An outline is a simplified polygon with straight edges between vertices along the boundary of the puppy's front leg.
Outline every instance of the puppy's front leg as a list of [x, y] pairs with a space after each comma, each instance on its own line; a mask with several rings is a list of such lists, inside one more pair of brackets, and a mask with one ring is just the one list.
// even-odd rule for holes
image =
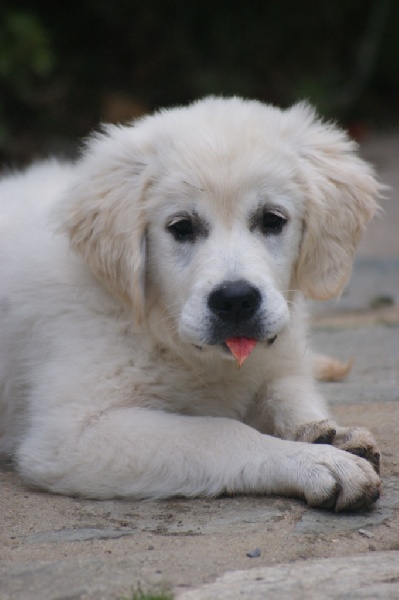
[[303, 497], [310, 505], [337, 509], [367, 507], [379, 496], [379, 479], [366, 461], [329, 446], [319, 446], [282, 440], [265, 435], [240, 422], [225, 418], [184, 416], [158, 411], [125, 407], [87, 415], [77, 421], [73, 411], [46, 415], [41, 422], [36, 422], [17, 452], [17, 462], [20, 473], [29, 481], [53, 492], [99, 498], [126, 497], [208, 496], [224, 493], [246, 493], [251, 492]]
[[340, 427], [330, 416], [324, 400], [316, 390], [312, 381], [306, 378], [298, 377], [287, 377], [273, 383], [268, 390], [268, 398], [264, 404], [262, 421], [267, 419], [272, 433], [282, 438], [316, 444], [329, 444], [366, 459], [374, 468], [378, 474], [380, 469], [380, 453], [376, 442], [372, 434], [366, 429], [359, 427]]
[[268, 383], [258, 392], [257, 397], [247, 416], [246, 421], [260, 431], [288, 440], [300, 440], [306, 442], [315, 442], [317, 437], [321, 436], [332, 435], [330, 430], [334, 430], [334, 426], [321, 426], [318, 431], [314, 427], [306, 436], [308, 423], [328, 422], [329, 414], [324, 398], [316, 391], [312, 378], [300, 375], [293, 375], [280, 378]]

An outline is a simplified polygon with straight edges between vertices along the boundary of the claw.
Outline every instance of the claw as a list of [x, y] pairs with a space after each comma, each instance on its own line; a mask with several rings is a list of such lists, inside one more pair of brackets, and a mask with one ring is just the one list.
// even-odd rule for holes
[[318, 437], [313, 443], [316, 444], [326, 444], [331, 445], [333, 441], [333, 439], [336, 434], [336, 430], [332, 429], [327, 433]]

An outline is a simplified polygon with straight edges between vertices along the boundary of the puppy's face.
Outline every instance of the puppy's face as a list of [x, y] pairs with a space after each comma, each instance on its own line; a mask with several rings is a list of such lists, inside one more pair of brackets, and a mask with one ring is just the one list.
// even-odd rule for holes
[[60, 217], [73, 248], [95, 274], [134, 316], [137, 324], [147, 320], [154, 335], [183, 352], [189, 347], [227, 356], [226, 341], [239, 337], [269, 343], [288, 325], [293, 291], [297, 290], [314, 299], [327, 299], [340, 294], [350, 274], [354, 250], [367, 223], [376, 209], [380, 190], [369, 166], [357, 157], [354, 145], [342, 131], [320, 121], [309, 106], [297, 105], [286, 111], [255, 102], [209, 98], [187, 107], [158, 113], [126, 128], [109, 127], [103, 135], [93, 137], [78, 168], [76, 182], [61, 204]]
[[249, 338], [266, 343], [271, 342], [289, 322], [290, 285], [301, 239], [304, 204], [300, 187], [294, 180], [295, 163], [284, 150], [257, 144], [254, 139], [246, 149], [229, 151], [216, 139], [206, 143], [200, 133], [189, 142], [192, 153], [189, 157], [168, 154], [158, 172], [167, 174], [157, 178], [148, 190], [147, 270], [146, 295], [159, 332], [163, 323], [166, 335], [174, 334], [180, 343], [187, 343], [203, 351], [218, 350], [227, 357], [225, 341], [231, 338]]

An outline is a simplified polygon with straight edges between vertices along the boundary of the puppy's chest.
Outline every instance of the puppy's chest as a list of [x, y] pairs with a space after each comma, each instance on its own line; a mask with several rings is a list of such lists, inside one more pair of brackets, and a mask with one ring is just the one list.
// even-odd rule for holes
[[187, 415], [228, 417], [242, 420], [263, 387], [263, 377], [258, 373], [254, 374], [232, 369], [225, 373], [210, 372], [205, 369], [201, 370], [188, 370], [181, 368], [177, 365], [158, 365], [156, 369], [146, 370], [146, 381], [140, 390], [141, 404], [149, 408], [155, 408]]

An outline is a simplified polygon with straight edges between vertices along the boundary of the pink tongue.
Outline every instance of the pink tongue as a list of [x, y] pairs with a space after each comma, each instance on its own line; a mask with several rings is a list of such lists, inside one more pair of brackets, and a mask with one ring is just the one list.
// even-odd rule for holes
[[248, 357], [254, 348], [257, 342], [255, 339], [243, 338], [237, 338], [239, 337], [226, 340], [226, 344], [237, 361], [240, 368], [244, 362]]

